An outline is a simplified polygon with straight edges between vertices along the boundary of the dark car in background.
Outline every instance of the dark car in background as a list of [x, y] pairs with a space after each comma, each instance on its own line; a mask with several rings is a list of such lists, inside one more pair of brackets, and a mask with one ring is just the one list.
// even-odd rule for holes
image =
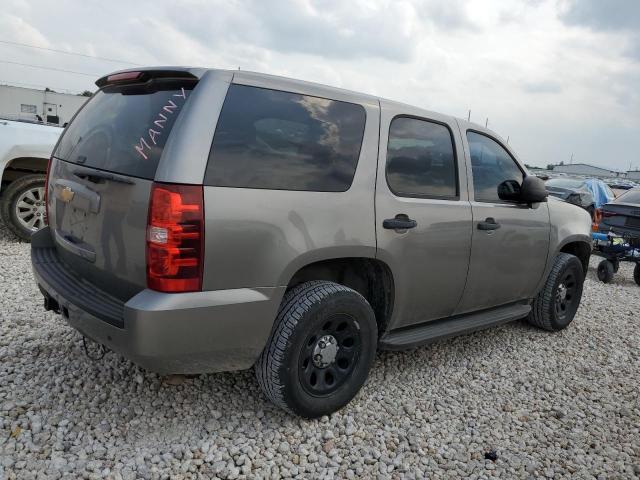
[[600, 231], [612, 231], [620, 235], [636, 239], [640, 239], [640, 188], [636, 188], [628, 191], [612, 201], [604, 205], [601, 210], [602, 214], [602, 219], [600, 225]]
[[593, 219], [597, 208], [603, 204], [615, 198], [615, 195], [609, 186], [600, 180], [594, 179], [564, 178], [552, 178], [546, 181], [546, 187], [550, 195], [561, 199], [569, 203], [579, 206], [587, 211]]

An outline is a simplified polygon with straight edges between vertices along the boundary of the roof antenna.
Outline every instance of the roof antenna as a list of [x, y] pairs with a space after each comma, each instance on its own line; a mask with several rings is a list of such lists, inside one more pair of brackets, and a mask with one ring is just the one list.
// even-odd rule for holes
[[485, 124], [485, 128], [489, 127], [488, 126], [488, 118], [487, 116]]
[[468, 113], [468, 117], [467, 121], [470, 121], [471, 110], [469, 110]]

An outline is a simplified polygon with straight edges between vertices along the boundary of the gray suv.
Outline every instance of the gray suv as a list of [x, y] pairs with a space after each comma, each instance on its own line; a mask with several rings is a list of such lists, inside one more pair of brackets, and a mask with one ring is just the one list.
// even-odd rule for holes
[[32, 236], [32, 266], [47, 309], [58, 312], [81, 334], [155, 372], [188, 374], [253, 368], [265, 395], [278, 406], [308, 418], [331, 413], [347, 404], [364, 384], [377, 349], [400, 349], [422, 345], [434, 340], [522, 318], [552, 332], [568, 326], [577, 311], [590, 253], [590, 217], [576, 206], [549, 199], [541, 181], [527, 172], [506, 143], [492, 132], [477, 125], [396, 102], [306, 82], [248, 72], [163, 67], [113, 73], [96, 81], [99, 89], [67, 127], [52, 154], [46, 188], [49, 226]]

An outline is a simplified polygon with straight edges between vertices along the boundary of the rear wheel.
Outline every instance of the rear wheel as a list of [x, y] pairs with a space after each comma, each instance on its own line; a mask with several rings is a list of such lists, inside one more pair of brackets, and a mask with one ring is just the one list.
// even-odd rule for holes
[[275, 404], [293, 413], [309, 418], [313, 418], [332, 413], [347, 404], [357, 393], [364, 383], [375, 356], [377, 340], [377, 328], [374, 313], [366, 299], [353, 290], [333, 282], [313, 281], [296, 286], [285, 295], [270, 338], [255, 367], [257, 379], [266, 396]]
[[636, 263], [634, 270], [633, 277], [634, 275], [634, 280], [640, 287], [640, 263]]
[[30, 241], [31, 235], [46, 225], [45, 215], [46, 211], [45, 198], [45, 175], [28, 175], [12, 182], [2, 194], [0, 202], [0, 214], [7, 227], [22, 240]]
[[526, 320], [533, 325], [551, 331], [558, 331], [568, 326], [572, 321], [579, 306], [582, 294], [584, 278], [584, 273], [582, 265], [579, 259], [573, 255], [561, 252], [557, 257], [544, 287], [532, 303], [532, 310]]
[[597, 273], [598, 279], [604, 283], [610, 283], [614, 276], [616, 269], [614, 263], [608, 260], [602, 260], [598, 265], [597, 269]]

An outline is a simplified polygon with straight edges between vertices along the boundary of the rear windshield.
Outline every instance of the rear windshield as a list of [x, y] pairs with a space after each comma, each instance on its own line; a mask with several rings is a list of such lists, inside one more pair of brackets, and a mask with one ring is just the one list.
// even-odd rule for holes
[[640, 204], [640, 189], [636, 190], [630, 190], [623, 194], [614, 201], [617, 203], [621, 203]]
[[71, 122], [63, 136], [54, 154], [57, 158], [81, 165], [131, 176], [149, 179], [153, 179], [164, 147], [170, 132], [186, 101], [193, 86], [177, 86], [174, 82], [169, 88], [156, 85], [153, 89], [137, 87], [105, 88], [97, 92]]

